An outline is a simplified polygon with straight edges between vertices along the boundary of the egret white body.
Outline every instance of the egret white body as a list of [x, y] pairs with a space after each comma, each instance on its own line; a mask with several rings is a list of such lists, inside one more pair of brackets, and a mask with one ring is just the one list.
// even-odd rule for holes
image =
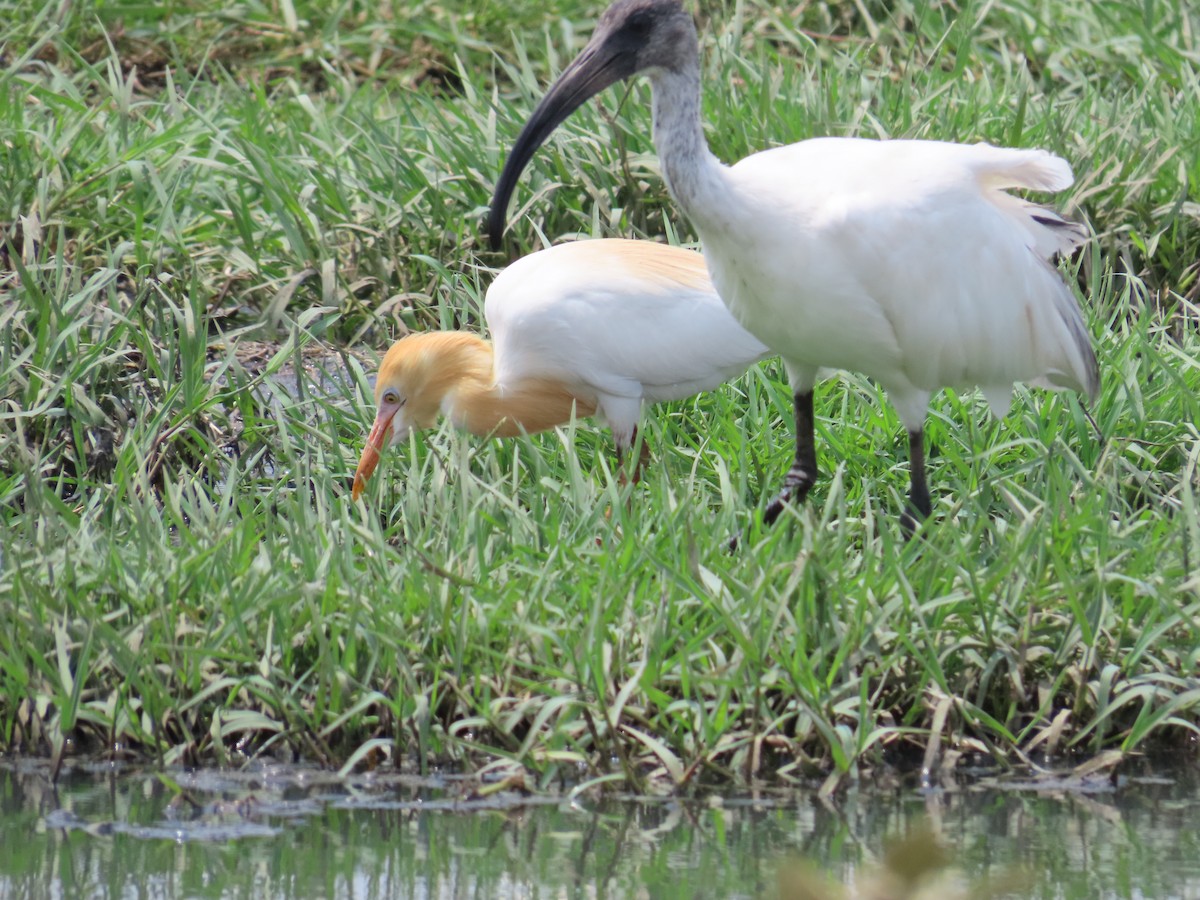
[[766, 347], [738, 325], [717, 296], [700, 253], [651, 242], [613, 239], [568, 243], [525, 256], [501, 272], [486, 293], [484, 312], [492, 342], [466, 332], [425, 332], [400, 339], [385, 354], [375, 383], [376, 417], [356, 473], [352, 497], [357, 499], [378, 462], [381, 447], [404, 440], [412, 429], [430, 427], [440, 414], [473, 434], [504, 436], [538, 432], [570, 421], [573, 416], [596, 416], [611, 427], [619, 457], [633, 445], [643, 403], [681, 399], [718, 386], [769, 353]]
[[[583, 102], [610, 84], [644, 70], [652, 81], [654, 140], [670, 192], [698, 231], [718, 294], [741, 324], [783, 358], [795, 395], [797, 430], [796, 458], [781, 492], [763, 516], [773, 522], [788, 499], [801, 500], [816, 479], [812, 393], [821, 366], [863, 372], [885, 388], [910, 436], [912, 511], [924, 518], [931, 509], [924, 473], [923, 428], [930, 396], [942, 387], [980, 387], [997, 415], [1008, 412], [1014, 382], [1097, 393], [1098, 367], [1078, 304], [1051, 262], [1084, 240], [1084, 231], [1053, 212], [1005, 193], [1012, 188], [1057, 192], [1073, 183], [1068, 163], [1043, 151], [925, 141], [818, 138], [758, 153], [727, 168], [710, 153], [701, 126], [698, 45], [694, 24], [676, 0], [620, 0], [606, 11], [592, 38], [543, 99], [515, 144], [494, 194], [488, 230], [498, 244], [510, 195], [523, 168], [549, 133]], [[916, 520], [906, 510], [904, 524], [913, 528]]]

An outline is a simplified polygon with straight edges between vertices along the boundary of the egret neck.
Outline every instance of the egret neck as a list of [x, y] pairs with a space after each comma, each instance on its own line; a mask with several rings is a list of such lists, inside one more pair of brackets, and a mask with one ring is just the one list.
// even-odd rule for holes
[[407, 401], [409, 412], [407, 419], [415, 428], [431, 427], [440, 411], [456, 426], [475, 435], [507, 437], [546, 430], [570, 420], [573, 410], [579, 416], [593, 415], [592, 405], [579, 401], [567, 386], [555, 380], [540, 378], [524, 379], [513, 384], [499, 384], [494, 379], [492, 346], [485, 340], [466, 332], [433, 332], [408, 337], [395, 345], [381, 367], [380, 384], [395, 384]]

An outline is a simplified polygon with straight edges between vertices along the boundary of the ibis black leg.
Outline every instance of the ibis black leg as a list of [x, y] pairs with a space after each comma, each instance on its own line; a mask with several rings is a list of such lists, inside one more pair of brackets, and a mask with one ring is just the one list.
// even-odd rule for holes
[[765, 525], [772, 525], [788, 502], [802, 502], [817, 479], [817, 468], [815, 446], [813, 394], [812, 390], [794, 395], [795, 423], [795, 459], [785, 478], [783, 488], [764, 510], [763, 521]]
[[906, 535], [911, 537], [920, 522], [931, 514], [931, 502], [926, 479], [924, 449], [923, 430], [908, 431], [909, 443], [910, 475], [911, 486], [908, 506], [901, 515], [901, 525]]

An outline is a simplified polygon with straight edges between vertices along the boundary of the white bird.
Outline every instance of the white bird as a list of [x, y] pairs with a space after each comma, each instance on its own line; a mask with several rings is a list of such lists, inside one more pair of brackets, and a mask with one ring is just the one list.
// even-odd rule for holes
[[1055, 213], [1010, 195], [1006, 189], [1061, 191], [1074, 180], [1068, 163], [1046, 152], [927, 141], [819, 138], [758, 152], [727, 168], [710, 153], [701, 127], [698, 40], [692, 19], [676, 0], [619, 0], [604, 13], [591, 39], [548, 92], [518, 138], [497, 184], [488, 224], [492, 244], [498, 246], [510, 197], [520, 173], [547, 136], [575, 109], [604, 88], [644, 70], [652, 83], [654, 140], [669, 191], [695, 227], [720, 297], [743, 326], [783, 358], [794, 393], [797, 451], [782, 490], [763, 514], [772, 523], [788, 500], [802, 500], [818, 476], [813, 433], [813, 390], [820, 366], [862, 372], [884, 387], [909, 434], [911, 490], [902, 522], [907, 532], [932, 511], [924, 471], [923, 428], [930, 396], [943, 387], [980, 387], [997, 416], [1008, 412], [1014, 381], [1096, 395], [1100, 378], [1081, 310], [1051, 261], [1086, 238], [1083, 230]]
[[769, 352], [731, 317], [713, 289], [701, 253], [646, 241], [610, 239], [568, 243], [525, 256], [505, 269], [487, 290], [484, 309], [492, 344], [469, 332], [441, 331], [414, 334], [395, 342], [382, 361], [375, 386], [376, 416], [355, 474], [352, 496], [356, 501], [376, 467], [384, 444], [404, 441], [411, 430], [430, 427], [441, 413], [462, 429], [477, 435], [511, 436], [545, 430], [570, 421], [573, 416], [597, 416], [611, 427], [619, 461], [634, 443], [643, 402], [675, 401], [712, 388], [742, 373]]

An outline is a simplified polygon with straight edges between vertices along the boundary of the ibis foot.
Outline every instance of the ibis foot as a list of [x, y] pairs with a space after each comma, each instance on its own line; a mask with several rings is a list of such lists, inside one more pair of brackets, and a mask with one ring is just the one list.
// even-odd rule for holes
[[[764, 510], [762, 519], [765, 526], [772, 526], [789, 502], [802, 503], [816, 480], [818, 471], [815, 450], [813, 391], [797, 391], [794, 396], [795, 427], [796, 441], [794, 462], [785, 477], [782, 489], [770, 502]], [[728, 551], [736, 551], [741, 536], [740, 531], [727, 544]]]

